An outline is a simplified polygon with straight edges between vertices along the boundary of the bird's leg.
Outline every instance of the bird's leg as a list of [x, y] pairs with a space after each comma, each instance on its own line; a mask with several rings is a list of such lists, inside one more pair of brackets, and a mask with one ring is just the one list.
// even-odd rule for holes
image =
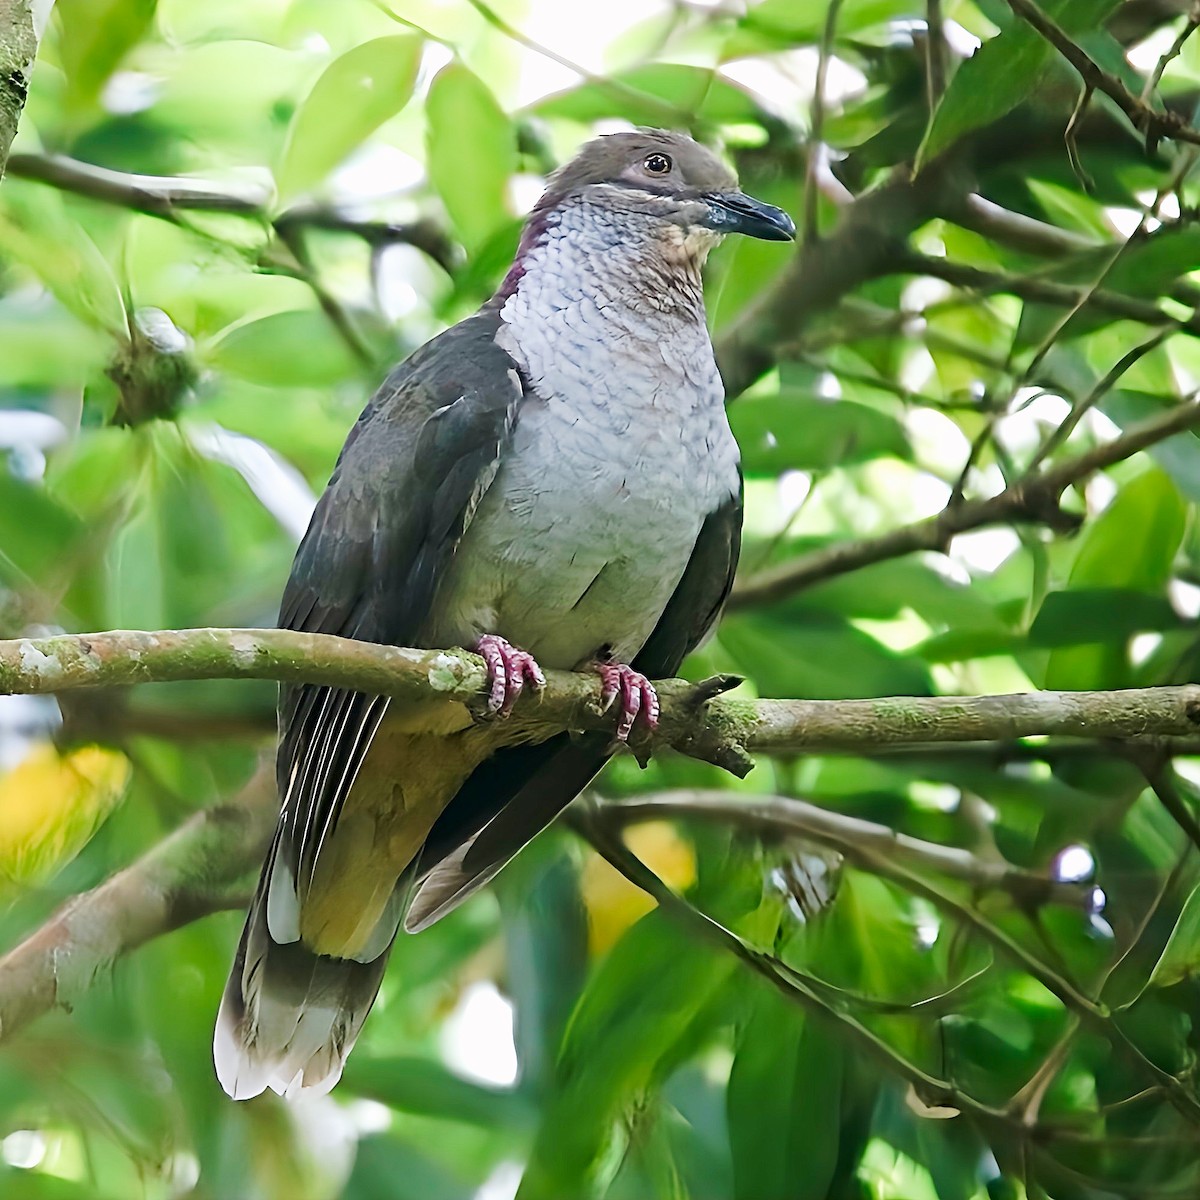
[[544, 674], [533, 656], [512, 646], [507, 640], [497, 635], [485, 634], [476, 641], [474, 648], [485, 660], [490, 688], [487, 708], [492, 713], [507, 718], [527, 682], [537, 692], [545, 686]]
[[636, 721], [640, 718], [646, 731], [650, 732], [657, 728], [659, 717], [659, 700], [653, 684], [644, 676], [627, 665], [601, 660], [591, 664], [602, 680], [601, 709], [606, 712], [620, 695], [620, 715], [616, 730], [617, 741], [626, 742]]

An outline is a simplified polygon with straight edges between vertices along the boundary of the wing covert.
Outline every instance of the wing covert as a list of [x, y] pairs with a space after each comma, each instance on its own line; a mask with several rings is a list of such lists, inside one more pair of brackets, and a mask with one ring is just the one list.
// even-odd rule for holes
[[[372, 399], [351, 432], [298, 551], [281, 605], [280, 627], [390, 644], [413, 645], [443, 572], [497, 470], [524, 392], [512, 359], [494, 343], [496, 317], [480, 313], [436, 338], [395, 369]], [[387, 707], [386, 699], [343, 689], [298, 685], [281, 688], [277, 779], [283, 803], [283, 832], [274, 857], [289, 870], [275, 875], [305, 894], [321, 845], [332, 829]]]

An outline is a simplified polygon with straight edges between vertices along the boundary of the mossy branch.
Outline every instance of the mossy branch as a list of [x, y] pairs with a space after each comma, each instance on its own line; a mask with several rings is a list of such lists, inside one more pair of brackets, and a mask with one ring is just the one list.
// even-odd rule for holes
[[[719, 765], [742, 777], [753, 767], [752, 753], [792, 754], [833, 751], [874, 752], [885, 746], [1003, 740], [1039, 735], [1143, 741], [1195, 734], [1200, 727], [1200, 685], [1095, 692], [1048, 692], [982, 697], [899, 697], [853, 700], [740, 699], [719, 695], [739, 682], [736, 677], [720, 677], [700, 685], [672, 679], [657, 683], [664, 713], [657, 733], [635, 737], [633, 748], [640, 754], [666, 748]], [[418, 717], [422, 707], [457, 703], [482, 720], [486, 677], [482, 659], [467, 651], [399, 648], [286, 630], [195, 629], [157, 632], [121, 631], [0, 641], [0, 693], [54, 693], [77, 688], [188, 680], [253, 678], [340, 686], [393, 697]], [[559, 729], [604, 730], [612, 727], [612, 717], [600, 709], [599, 680], [594, 674], [549, 671], [543, 694], [522, 697], [511, 720]]]
[[[32, 0], [0, 0], [0, 177], [4, 172], [9, 153], [26, 100], [40, 33]], [[50, 5], [44, 4], [39, 6], [42, 22]]]

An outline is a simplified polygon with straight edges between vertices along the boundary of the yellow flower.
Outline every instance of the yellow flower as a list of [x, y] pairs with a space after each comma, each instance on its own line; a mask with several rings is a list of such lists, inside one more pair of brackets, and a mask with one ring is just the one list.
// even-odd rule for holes
[[52, 744], [39, 744], [13, 769], [0, 777], [0, 886], [29, 887], [45, 882], [79, 853], [123, 797], [130, 777], [130, 764], [122, 753], [92, 745], [61, 754]]
[[[589, 919], [589, 944], [592, 954], [601, 954], [611, 947], [628, 928], [656, 905], [652, 898], [627, 880], [598, 855], [590, 854], [582, 872], [581, 888]], [[655, 821], [631, 827], [625, 831], [624, 839], [630, 850], [676, 891], [686, 890], [696, 879], [696, 863], [692, 845], [680, 837], [671, 822]]]

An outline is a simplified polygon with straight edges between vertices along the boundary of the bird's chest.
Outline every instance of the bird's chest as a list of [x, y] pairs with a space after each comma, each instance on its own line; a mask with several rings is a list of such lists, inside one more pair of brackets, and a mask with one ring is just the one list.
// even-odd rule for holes
[[653, 344], [625, 342], [620, 354], [606, 358], [576, 329], [551, 321], [541, 329], [544, 336], [523, 341], [518, 361], [532, 389], [519, 413], [512, 443], [456, 554], [440, 609], [457, 641], [494, 631], [533, 652], [546, 666], [568, 668], [606, 648], [623, 660], [633, 656], [649, 636], [682, 575], [705, 517], [737, 488], [737, 450], [725, 418], [722, 391], [704, 327]]

